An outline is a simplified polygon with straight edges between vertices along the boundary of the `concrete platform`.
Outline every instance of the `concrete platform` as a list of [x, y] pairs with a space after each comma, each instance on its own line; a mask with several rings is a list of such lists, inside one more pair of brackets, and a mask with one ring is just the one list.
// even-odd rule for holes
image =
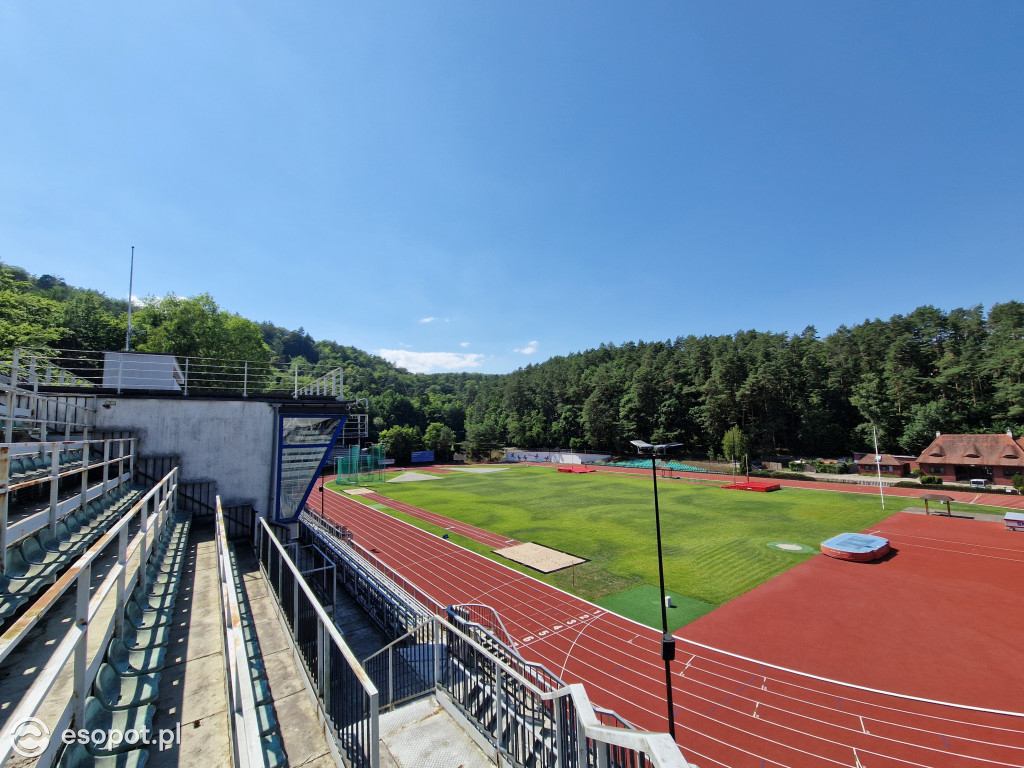
[[433, 696], [412, 702], [380, 716], [381, 754], [381, 768], [491, 768], [495, 765], [460, 726], [440, 705]]

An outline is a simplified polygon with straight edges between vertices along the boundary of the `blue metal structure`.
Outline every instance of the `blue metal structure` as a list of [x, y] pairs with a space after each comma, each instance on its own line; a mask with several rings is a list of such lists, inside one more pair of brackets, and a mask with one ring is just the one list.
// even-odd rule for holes
[[341, 413], [309, 415], [308, 411], [304, 413], [279, 413], [278, 434], [277, 479], [274, 518], [275, 522], [291, 522], [296, 520], [309, 496], [346, 421], [346, 415]]

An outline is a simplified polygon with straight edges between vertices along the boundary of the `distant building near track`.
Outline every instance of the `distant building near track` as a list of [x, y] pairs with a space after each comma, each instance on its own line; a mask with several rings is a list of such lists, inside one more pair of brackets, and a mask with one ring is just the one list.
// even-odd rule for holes
[[1015, 438], [1010, 430], [1002, 434], [937, 434], [931, 444], [924, 449], [917, 461], [924, 474], [940, 477], [947, 482], [967, 482], [973, 480], [985, 480], [996, 485], [1011, 485], [1011, 478], [1017, 474], [1024, 474], [1024, 440]]

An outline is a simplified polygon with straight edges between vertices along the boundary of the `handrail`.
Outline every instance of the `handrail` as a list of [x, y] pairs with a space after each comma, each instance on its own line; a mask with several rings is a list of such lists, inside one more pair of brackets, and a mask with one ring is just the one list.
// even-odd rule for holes
[[[477, 625], [487, 631], [519, 657], [518, 649], [514, 639], [505, 627], [499, 613], [490, 605], [479, 603], [465, 603], [451, 606], [454, 610], [465, 609], [468, 615], [463, 618], [467, 621]], [[482, 614], [488, 616], [492, 623], [491, 627], [472, 618]], [[496, 630], [500, 630], [500, 637]]]
[[[14, 540], [30, 535], [48, 525], [53, 533], [58, 520], [65, 514], [119, 485], [132, 477], [137, 456], [137, 438], [113, 438], [115, 439], [0, 444], [0, 569], [6, 569], [7, 547]], [[9, 520], [11, 492], [45, 483], [50, 483], [49, 507], [9, 527]], [[47, 472], [15, 483], [11, 474], [11, 460], [20, 456], [49, 454], [49, 468]], [[60, 500], [58, 494], [60, 481], [79, 474], [82, 478], [81, 491], [70, 499]], [[62, 471], [60, 461], [61, 452], [82, 449], [81, 465]], [[90, 488], [88, 484], [89, 472], [101, 468], [103, 472], [102, 482]], [[103, 458], [92, 460], [90, 448], [102, 446]], [[115, 480], [110, 477], [109, 469], [115, 465], [120, 467]]]
[[308, 384], [298, 389], [297, 394], [310, 395], [330, 395], [335, 397], [340, 400], [343, 399], [343, 392], [344, 372], [342, 368], [338, 367], [319, 377]]
[[[266, 361], [183, 356], [155, 353], [114, 351], [16, 348], [10, 370], [11, 385], [18, 389], [23, 382], [36, 392], [40, 386], [114, 389], [119, 393], [128, 390], [158, 390], [168, 394], [234, 393], [246, 397], [255, 395], [300, 396], [331, 396], [342, 399], [343, 370], [336, 368], [320, 376], [314, 376], [315, 367], [308, 368], [296, 362], [286, 368]], [[53, 371], [62, 371], [62, 375], [54, 377]], [[41, 376], [40, 371], [50, 372]]]
[[[72, 722], [83, 723], [86, 701], [104, 657], [103, 651], [113, 634], [120, 629], [125, 605], [138, 578], [144, 585], [147, 578], [145, 569], [154, 545], [174, 507], [176, 497], [178, 468], [173, 468], [158, 485], [151, 489], [67, 570], [0, 638], [0, 664], [12, 652], [61, 596], [75, 583], [77, 591], [76, 621], [10, 716], [0, 732], [0, 765], [11, 757], [17, 731], [27, 718], [34, 717], [69, 661], [74, 658], [73, 684], [74, 693], [50, 728], [50, 733], [62, 733]], [[92, 565], [116, 537], [119, 545], [117, 562], [90, 599]], [[115, 593], [116, 607], [98, 627], [95, 620], [111, 592]], [[51, 763], [61, 739], [52, 739], [39, 759], [40, 764]], [[101, 636], [100, 649], [92, 659], [88, 658], [88, 637], [98, 632]], [[128, 541], [128, 531], [137, 514], [140, 519], [140, 530]]]
[[[328, 647], [331, 643], [340, 654], [366, 697], [369, 713], [368, 731], [365, 746], [369, 767], [376, 768], [380, 765], [379, 744], [379, 692], [350, 649], [336, 626], [314, 594], [284, 546], [270, 528], [265, 518], [259, 517], [257, 531], [257, 549], [263, 569], [273, 591], [280, 591], [282, 580], [266, 572], [266, 565], [263, 561], [263, 542], [268, 541], [276, 552], [279, 568], [286, 568], [290, 573], [293, 587], [292, 604], [295, 605], [299, 594], [304, 596], [317, 623], [315, 668], [308, 668], [309, 658], [302, 666], [310, 692], [315, 692], [316, 704], [320, 711], [322, 722], [331, 724], [332, 718], [325, 701], [330, 695], [332, 676], [336, 673], [329, 659]], [[340, 750], [346, 746], [339, 743], [340, 735], [335, 724], [326, 728]], [[292, 632], [297, 633], [298, 615], [292, 617]], [[289, 634], [294, 649], [297, 634]], [[278, 594], [278, 603], [282, 597]]]
[[248, 671], [248, 664], [242, 661], [247, 658], [239, 604], [230, 559], [220, 496], [216, 496], [215, 534], [221, 585], [221, 613], [224, 629], [222, 640], [228, 671], [228, 695], [234, 764], [238, 768], [255, 768], [266, 765], [266, 757], [261, 747], [252, 678]]
[[[384, 654], [390, 654], [408, 638], [416, 636], [429, 622], [434, 624], [434, 638], [438, 637], [442, 628], [453, 633], [489, 661], [505, 678], [513, 680], [524, 688], [527, 693], [544, 701], [555, 701], [571, 697], [577, 714], [582, 737], [610, 745], [646, 753], [650, 757], [654, 768], [687, 768], [690, 764], [683, 759], [678, 747], [669, 735], [637, 730], [623, 718], [613, 711], [593, 706], [582, 685], [566, 684], [542, 665], [523, 660], [516, 652], [503, 659], [461, 628], [447, 619], [441, 611], [436, 610], [407, 632], [377, 652], [363, 660], [363, 668], [368, 668], [373, 661]], [[330, 550], [342, 553], [344, 559], [352, 564], [353, 558], [364, 559], [361, 554], [345, 552], [338, 542], [325, 542]], [[391, 580], [371, 562], [362, 562], [361, 567], [376, 579]], [[322, 530], [337, 527], [315, 514], [308, 514], [301, 520], [317, 524], [324, 523]], [[619, 722], [621, 726], [602, 723], [601, 718]], [[406, 581], [403, 589], [410, 586], [418, 592], [418, 588]], [[432, 688], [440, 687], [440, 681], [435, 678]], [[465, 623], [486, 629], [477, 623]], [[347, 542], [356, 549], [356, 542]], [[393, 703], [389, 694], [388, 705]], [[392, 685], [389, 672], [388, 685]]]

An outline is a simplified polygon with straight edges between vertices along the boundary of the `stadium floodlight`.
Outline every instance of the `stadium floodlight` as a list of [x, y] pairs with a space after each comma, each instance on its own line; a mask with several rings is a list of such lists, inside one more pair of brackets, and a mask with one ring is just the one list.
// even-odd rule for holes
[[675, 637], [668, 632], [667, 615], [667, 599], [664, 572], [662, 543], [656, 469], [656, 457], [659, 453], [664, 454], [668, 449], [681, 446], [683, 443], [673, 443], [654, 445], [641, 440], [630, 440], [631, 444], [635, 445], [641, 453], [650, 453], [653, 485], [656, 528], [657, 549], [660, 585], [663, 633], [662, 640], [662, 656], [665, 666], [668, 721], [670, 734], [675, 741], [675, 729], [671, 669], [671, 662], [675, 657]]

